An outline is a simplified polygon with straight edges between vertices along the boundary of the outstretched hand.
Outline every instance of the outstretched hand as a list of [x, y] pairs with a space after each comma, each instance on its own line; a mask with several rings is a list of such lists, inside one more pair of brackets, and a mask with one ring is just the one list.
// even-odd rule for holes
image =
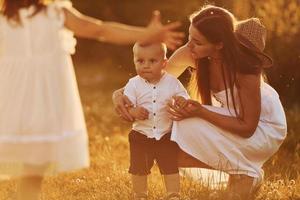
[[197, 101], [193, 100], [186, 100], [186, 104], [185, 102], [184, 106], [179, 106], [178, 104], [171, 102], [168, 105], [168, 113], [170, 114], [170, 118], [175, 121], [179, 121], [186, 118], [195, 117], [199, 117], [203, 108], [201, 104]]
[[164, 42], [167, 46], [169, 49], [174, 50], [179, 46], [182, 44], [182, 40], [184, 37], [184, 33], [180, 32], [174, 30], [181, 26], [181, 22], [173, 22], [166, 25], [161, 24], [161, 17], [160, 12], [156, 10], [153, 13], [152, 19], [147, 27], [148, 36], [145, 40], [140, 42], [146, 44], [154, 42]]

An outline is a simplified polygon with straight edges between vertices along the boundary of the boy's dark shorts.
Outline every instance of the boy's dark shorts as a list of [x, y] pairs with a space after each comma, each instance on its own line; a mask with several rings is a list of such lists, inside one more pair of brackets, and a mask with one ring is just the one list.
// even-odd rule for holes
[[171, 133], [166, 134], [159, 140], [152, 138], [148, 138], [144, 135], [136, 131], [132, 130], [129, 134], [130, 154], [130, 164], [129, 173], [136, 175], [146, 175], [150, 174], [150, 171], [153, 165], [155, 159], [160, 170], [161, 174], [173, 174], [178, 173], [178, 161], [177, 159], [179, 147], [176, 143], [170, 140]]

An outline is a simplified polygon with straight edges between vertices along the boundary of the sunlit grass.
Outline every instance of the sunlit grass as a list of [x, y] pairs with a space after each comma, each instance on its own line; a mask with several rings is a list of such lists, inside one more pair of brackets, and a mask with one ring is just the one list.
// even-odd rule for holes
[[[105, 85], [100, 87], [82, 86], [80, 88], [89, 134], [91, 162], [90, 168], [75, 172], [62, 174], [55, 176], [46, 178], [43, 186], [42, 195], [42, 200], [90, 200], [94, 199], [105, 200], [128, 200], [132, 198], [130, 175], [128, 174], [129, 158], [127, 135], [131, 124], [120, 121], [113, 111], [111, 100], [111, 89], [105, 89]], [[268, 161], [264, 167], [266, 176], [263, 185], [257, 194], [256, 200], [295, 200], [300, 199], [300, 156], [299, 135], [300, 125], [299, 120], [300, 116], [299, 107], [296, 107], [287, 111], [287, 117], [289, 129], [288, 137], [277, 154]], [[219, 200], [224, 199], [225, 188], [221, 186], [216, 188], [211, 185], [204, 182], [192, 180], [186, 177], [181, 179], [181, 189], [182, 199], [187, 200], [194, 200], [201, 199]], [[165, 192], [162, 178], [157, 167], [155, 165], [149, 178], [149, 188], [150, 200], [163, 199]], [[0, 200], [13, 200], [16, 189], [16, 182], [13, 180], [9, 181], [0, 181]]]

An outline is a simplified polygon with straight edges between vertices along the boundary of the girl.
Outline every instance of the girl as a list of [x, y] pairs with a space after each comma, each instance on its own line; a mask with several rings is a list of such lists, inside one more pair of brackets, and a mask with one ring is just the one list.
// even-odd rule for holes
[[164, 26], [160, 23], [159, 14], [156, 13], [148, 27], [144, 28], [115, 23], [108, 23], [83, 15], [73, 8], [69, 2], [58, 1], [47, 4], [41, 0], [4, 0], [1, 8], [0, 23], [0, 46], [1, 50], [0, 57], [0, 174], [21, 177], [18, 192], [18, 198], [23, 200], [32, 199], [38, 199], [41, 188], [41, 183], [46, 172], [64, 172], [89, 167], [88, 141], [83, 113], [70, 54], [74, 53], [75, 41], [72, 33], [79, 37], [95, 39], [100, 41], [118, 44], [128, 44], [138, 41], [142, 43], [159, 42], [164, 41], [171, 48], [175, 48], [180, 42], [183, 34], [172, 31], [180, 25], [175, 23]]

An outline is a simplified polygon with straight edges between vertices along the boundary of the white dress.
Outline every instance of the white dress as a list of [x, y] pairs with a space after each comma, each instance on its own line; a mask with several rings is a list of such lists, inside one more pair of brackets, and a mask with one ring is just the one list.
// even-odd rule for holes
[[8, 23], [7, 19], [0, 15], [0, 132], [0, 174], [5, 174], [15, 176], [23, 175], [27, 173], [38, 174], [38, 171], [24, 172], [22, 166], [27, 165], [49, 165], [52, 172], [60, 172], [74, 170], [89, 166], [88, 137], [82, 107], [77, 86], [76, 79], [70, 54], [74, 52], [76, 41], [71, 32], [64, 29], [64, 14], [61, 6], [72, 6], [59, 3], [51, 3], [45, 9], [30, 19], [29, 17], [35, 10], [34, 6], [19, 11], [22, 24], [18, 26]]
[[[189, 118], [173, 123], [172, 140], [176, 141], [182, 150], [210, 166], [214, 168], [230, 174], [245, 174], [252, 177], [262, 178], [263, 174], [262, 165], [276, 152], [286, 136], [287, 128], [285, 114], [277, 93], [273, 88], [262, 81], [261, 90], [261, 112], [258, 126], [254, 134], [249, 138], [242, 138], [218, 127], [200, 118]], [[210, 110], [225, 115], [234, 115], [233, 104], [229, 99], [230, 113], [228, 110], [226, 102], [226, 92], [222, 91], [214, 94], [215, 98], [224, 106], [219, 107], [215, 106], [204, 106]], [[228, 92], [229, 98], [230, 100], [230, 93]]]

